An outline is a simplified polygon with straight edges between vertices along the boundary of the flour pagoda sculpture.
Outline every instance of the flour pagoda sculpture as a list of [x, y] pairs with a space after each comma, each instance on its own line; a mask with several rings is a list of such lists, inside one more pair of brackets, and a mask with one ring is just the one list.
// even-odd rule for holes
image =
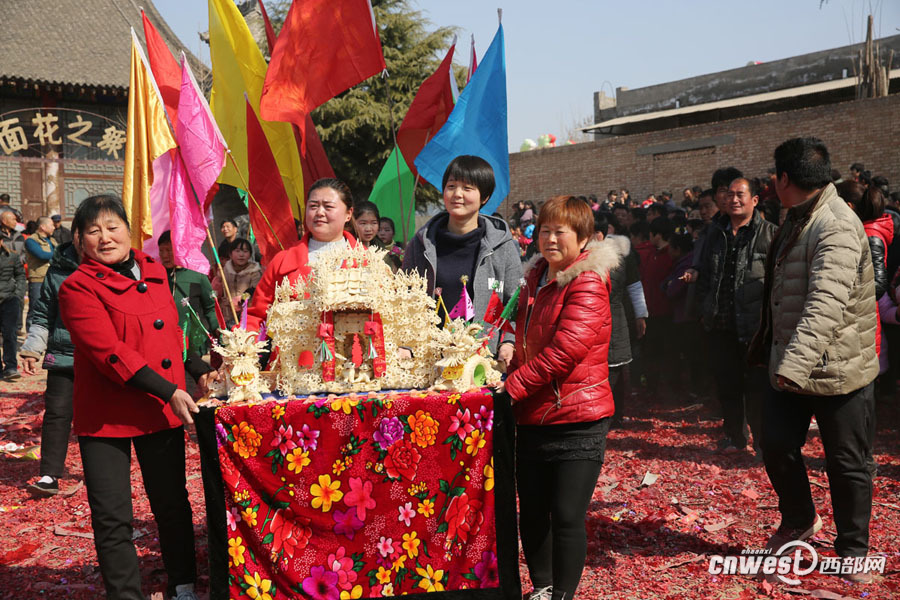
[[[310, 277], [292, 283], [286, 278], [277, 285], [265, 326], [273, 351], [269, 372], [259, 373], [260, 386], [266, 382], [284, 396], [330, 393], [366, 392], [390, 389], [452, 389], [461, 391], [498, 382], [500, 375], [495, 369], [481, 325], [455, 318], [440, 330], [435, 300], [427, 293], [427, 281], [417, 273], [393, 272], [384, 260], [385, 252], [378, 248], [340, 246], [319, 252]], [[229, 336], [224, 345], [242, 344], [242, 350], [228, 348], [218, 349], [230, 366], [228, 356], [248, 356], [250, 349], [243, 342], [256, 334], [238, 329]], [[253, 391], [237, 392], [229, 387], [229, 402], [240, 396], [252, 401]], [[238, 373], [240, 382], [247, 378], [243, 365]]]

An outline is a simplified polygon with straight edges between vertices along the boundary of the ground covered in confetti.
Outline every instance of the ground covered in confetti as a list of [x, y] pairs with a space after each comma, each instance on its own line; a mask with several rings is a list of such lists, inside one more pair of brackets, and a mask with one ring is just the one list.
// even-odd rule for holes
[[[701, 396], [654, 398], [636, 395], [630, 404], [631, 419], [610, 434], [606, 463], [588, 514], [589, 555], [578, 597], [586, 599], [615, 598], [727, 599], [774, 598], [891, 598], [900, 596], [900, 411], [893, 402], [880, 402], [876, 457], [879, 464], [871, 527], [871, 554], [886, 556], [886, 572], [870, 585], [853, 585], [831, 575], [809, 575], [794, 587], [741, 576], [710, 575], [709, 557], [762, 548], [778, 523], [777, 502], [761, 463], [750, 452], [727, 454], [715, 451], [719, 435], [714, 407]], [[36, 376], [0, 387], [0, 599], [74, 598], [91, 599], [103, 596], [93, 547], [89, 513], [76, 440], [71, 440], [61, 495], [35, 501], [23, 487], [39, 473], [34, 449], [40, 442], [44, 377]], [[147, 594], [162, 592], [165, 579], [155, 527], [134, 461], [135, 537]], [[821, 555], [833, 555], [834, 530], [821, 443], [813, 427], [806, 449], [814, 495], [826, 526], [812, 542]], [[195, 517], [201, 597], [206, 590], [206, 531], [198, 450], [193, 440], [188, 445], [188, 481]], [[523, 584], [530, 588], [522, 560]]]

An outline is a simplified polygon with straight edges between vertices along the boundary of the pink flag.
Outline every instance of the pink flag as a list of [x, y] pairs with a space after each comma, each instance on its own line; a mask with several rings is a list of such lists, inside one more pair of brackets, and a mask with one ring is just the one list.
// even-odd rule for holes
[[197, 272], [205, 273], [209, 272], [209, 262], [200, 250], [206, 238], [206, 223], [200, 206], [196, 200], [189, 173], [181, 149], [176, 147], [170, 186], [169, 201], [171, 232], [175, 264]]
[[450, 319], [462, 318], [467, 321], [470, 321], [474, 316], [474, 307], [471, 299], [468, 294], [467, 287], [463, 284], [462, 293], [458, 302], [450, 312], [449, 315]]
[[176, 264], [196, 271], [207, 272], [210, 267], [200, 248], [206, 238], [206, 225], [201, 205], [224, 167], [226, 145], [207, 103], [198, 86], [189, 65], [182, 54], [182, 81], [177, 114], [176, 139], [179, 145], [176, 156], [170, 196], [170, 213], [173, 247]]
[[158, 239], [163, 232], [171, 229], [170, 218], [169, 199], [171, 175], [175, 153], [174, 149], [159, 156], [153, 163], [153, 183], [150, 190], [151, 215], [153, 230], [153, 235], [145, 241], [142, 248], [145, 253], [157, 259], [159, 258]]

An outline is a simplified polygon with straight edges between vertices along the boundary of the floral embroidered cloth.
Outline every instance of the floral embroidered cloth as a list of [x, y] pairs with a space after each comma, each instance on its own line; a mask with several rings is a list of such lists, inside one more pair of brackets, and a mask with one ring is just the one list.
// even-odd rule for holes
[[228, 582], [231, 598], [342, 600], [346, 598], [376, 598], [412, 593], [499, 588], [494, 490], [494, 403], [489, 392], [443, 393], [412, 391], [271, 401], [251, 406], [223, 406], [216, 411], [215, 423], [219, 462], [224, 486], [228, 543]]

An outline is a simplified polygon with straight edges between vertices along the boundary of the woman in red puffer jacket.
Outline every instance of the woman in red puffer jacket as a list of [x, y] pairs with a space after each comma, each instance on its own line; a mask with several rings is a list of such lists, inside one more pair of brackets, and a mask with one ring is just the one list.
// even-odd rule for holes
[[[878, 187], [870, 185], [867, 189], [863, 184], [853, 181], [846, 181], [836, 186], [839, 194], [851, 207], [863, 223], [869, 243], [874, 271], [876, 300], [880, 298], [888, 289], [890, 282], [890, 276], [887, 272], [887, 249], [890, 245], [894, 237], [893, 222], [889, 215], [885, 213], [885, 197]], [[881, 353], [881, 325], [879, 318], [876, 342], [876, 352]]]
[[611, 313], [609, 305], [609, 271], [619, 263], [619, 254], [606, 242], [589, 242], [593, 237], [593, 213], [587, 203], [572, 196], [557, 196], [543, 205], [534, 233], [542, 256], [526, 275], [516, 321], [516, 351], [504, 385], [512, 400], [517, 422], [517, 486], [520, 503], [520, 527], [524, 551], [534, 589], [530, 598], [544, 600], [574, 597], [586, 556], [585, 515], [602, 466], [610, 420], [615, 408], [608, 378], [608, 353], [611, 330]]

